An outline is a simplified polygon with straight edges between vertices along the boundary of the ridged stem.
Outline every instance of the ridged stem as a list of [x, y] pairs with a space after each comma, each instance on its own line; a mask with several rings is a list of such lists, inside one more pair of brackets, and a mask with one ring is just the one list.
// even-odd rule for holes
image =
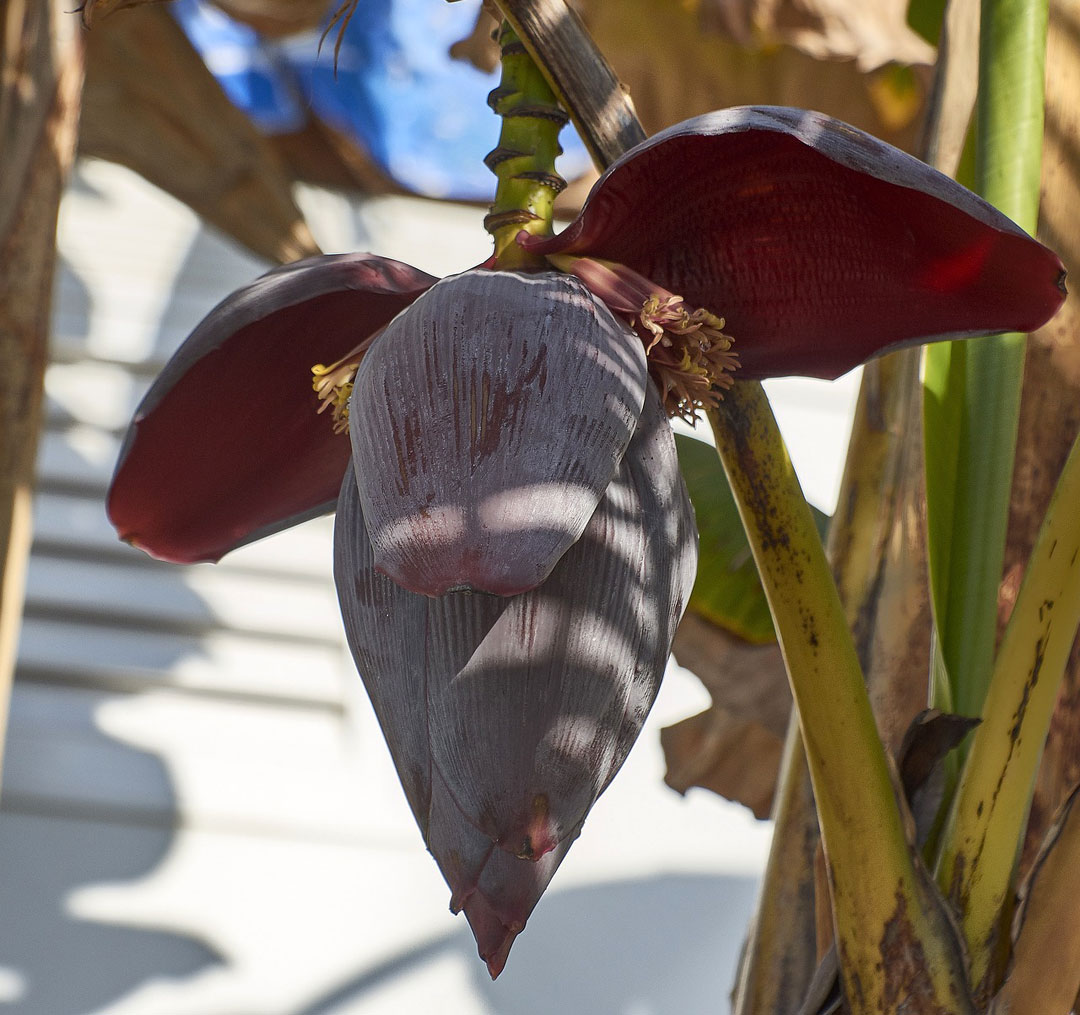
[[[1026, 342], [1023, 335], [1009, 334], [954, 346], [938, 346], [927, 349], [927, 420], [928, 500], [936, 620], [956, 712], [979, 715], [992, 671], [997, 623], [998, 589], [1001, 582]], [[1047, 0], [982, 0], [976, 150], [977, 192], [1032, 234], [1037, 224], [1043, 125], [1043, 90], [1047, 24]]]
[[499, 180], [495, 200], [485, 221], [485, 227], [495, 241], [495, 266], [504, 269], [535, 269], [544, 267], [543, 257], [526, 253], [513, 241], [522, 230], [534, 235], [551, 235], [554, 199], [567, 184], [555, 171], [555, 158], [562, 152], [557, 136], [568, 119], [543, 75], [508, 22], [504, 21], [500, 33], [502, 76], [499, 87], [490, 93], [488, 103], [503, 120], [498, 146], [485, 157], [485, 162]]
[[853, 641], [812, 516], [803, 496], [764, 392], [756, 382], [738, 382], [708, 415], [770, 605], [800, 720], [832, 886], [834, 923], [846, 996], [853, 1015], [931, 1011], [971, 1015], [962, 956], [953, 939], [947, 915], [909, 849], [884, 750], [876, 728]]
[[1080, 494], [1080, 442], [1078, 438], [1066, 464], [1039, 533], [996, 660], [981, 723], [975, 733], [948, 820], [937, 879], [958, 910], [970, 949], [973, 980], [989, 995], [1001, 973], [1000, 960], [1006, 949], [1004, 921], [1009, 915], [1014, 869], [1031, 797], [1031, 790], [1065, 667], [1080, 619]]
[[[952, 502], [931, 533], [941, 565], [936, 571], [935, 592], [945, 660], [958, 712], [982, 715], [946, 824], [936, 872], [939, 885], [956, 907], [970, 953], [970, 974], [979, 1000], [985, 1000], [1004, 973], [1015, 865], [1053, 704], [1065, 664], [1050, 653], [1062, 636], [1071, 644], [1075, 626], [1076, 591], [1064, 587], [1077, 576], [1058, 571], [1066, 538], [1076, 540], [1078, 527], [1070, 525], [1053, 562], [1054, 544], [1045, 534], [1051, 526], [1065, 527], [1052, 505], [1033, 553], [1009, 624], [995, 659], [994, 652], [1026, 341], [1015, 333], [962, 346], [939, 373], [935, 404], [961, 422], [955, 464], [939, 461], [936, 477], [928, 470], [928, 489], [939, 479]], [[976, 170], [979, 193], [1029, 232], [1036, 231], [1040, 190], [1048, 0], [981, 0]], [[1068, 507], [1056, 511], [1075, 514], [1075, 491]]]

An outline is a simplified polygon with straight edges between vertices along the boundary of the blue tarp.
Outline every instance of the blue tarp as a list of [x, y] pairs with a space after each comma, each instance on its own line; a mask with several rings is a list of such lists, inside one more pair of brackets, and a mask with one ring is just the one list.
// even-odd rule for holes
[[[263, 131], [273, 134], [298, 130], [311, 114], [354, 138], [389, 176], [408, 189], [435, 198], [488, 201], [494, 196], [494, 178], [481, 160], [497, 143], [500, 122], [485, 103], [488, 92], [498, 84], [498, 72], [489, 75], [448, 56], [449, 46], [471, 33], [481, 0], [363, 0], [344, 33], [335, 75], [334, 64], [335, 27], [320, 49], [321, 29], [285, 39], [266, 39], [247, 26], [234, 22], [206, 0], [179, 0], [170, 6], [226, 93]], [[566, 151], [558, 168], [569, 179], [588, 169], [588, 155], [569, 125], [560, 138]]]

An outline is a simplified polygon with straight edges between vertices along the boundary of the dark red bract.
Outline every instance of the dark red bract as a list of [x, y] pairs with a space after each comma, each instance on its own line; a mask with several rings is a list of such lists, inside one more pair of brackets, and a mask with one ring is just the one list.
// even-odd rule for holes
[[[852, 127], [816, 113], [782, 107], [743, 107], [697, 117], [652, 137], [615, 163], [598, 182], [578, 218], [557, 237], [524, 241], [536, 252], [581, 254], [617, 261], [725, 319], [747, 379], [794, 374], [832, 378], [891, 347], [937, 339], [1037, 328], [1054, 314], [1064, 298], [1062, 261], [978, 197], [924, 164]], [[423, 272], [373, 254], [315, 258], [277, 270], [223, 301], [194, 332], [155, 384], [135, 417], [109, 493], [108, 512], [119, 533], [153, 555], [180, 562], [214, 560], [233, 547], [332, 508], [348, 452], [312, 414], [307, 369], [316, 362], [331, 362], [386, 324], [435, 281]]]
[[864, 133], [820, 114], [787, 108], [755, 107], [727, 110], [695, 118], [654, 136], [614, 164], [596, 184], [578, 218], [557, 237], [524, 241], [534, 252], [587, 254], [624, 264], [724, 318], [742, 363], [739, 376], [756, 379], [793, 374], [833, 379], [884, 350], [906, 344], [995, 332], [1035, 330], [1055, 313], [1064, 298], [1064, 269], [1060, 259], [975, 195], [921, 162]]

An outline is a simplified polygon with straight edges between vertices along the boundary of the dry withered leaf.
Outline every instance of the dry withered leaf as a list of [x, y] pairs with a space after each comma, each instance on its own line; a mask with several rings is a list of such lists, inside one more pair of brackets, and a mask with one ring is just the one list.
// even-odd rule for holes
[[927, 840], [944, 797], [945, 779], [944, 759], [979, 723], [978, 719], [945, 713], [935, 709], [927, 709], [916, 716], [904, 737], [900, 751], [898, 764], [901, 781], [916, 827], [916, 844], [921, 847]]
[[930, 65], [934, 59], [934, 49], [909, 27], [906, 20], [907, 4], [904, 0], [884, 0], [871, 4], [850, 0], [697, 0], [689, 5], [696, 8], [703, 29], [724, 33], [743, 45], [765, 48], [779, 44], [789, 45], [818, 60], [854, 60], [861, 71], [868, 72], [890, 63]]
[[678, 663], [695, 672], [709, 691], [714, 703], [709, 710], [662, 730], [661, 738], [667, 765], [666, 784], [682, 793], [697, 785], [748, 806], [758, 818], [769, 817], [792, 699], [778, 645], [750, 645], [695, 614], [687, 613], [678, 629], [673, 648]]
[[990, 1015], [1037, 1015], [1068, 1010], [1080, 987], [1080, 910], [1075, 901], [1075, 887], [1080, 868], [1080, 809], [1075, 806], [1080, 787], [1075, 787], [1059, 810], [1033, 863], [1029, 877], [1021, 892], [1021, 902], [1013, 922], [1013, 952], [1011, 965], [1004, 983], [989, 1009]]
[[[782, 45], [765, 45], [755, 36], [749, 48], [738, 40], [738, 32], [702, 32], [695, 6], [669, 0], [625, 0], [617, 5], [598, 0], [580, 0], [575, 6], [630, 93], [643, 123], [650, 133], [688, 117], [726, 106], [761, 103], [807, 107], [824, 111], [909, 151], [913, 145], [933, 54], [925, 44], [888, 47], [884, 28], [835, 28], [830, 46], [811, 46], [813, 31], [805, 25], [793, 24], [788, 34], [799, 35], [801, 49], [785, 38]], [[729, 0], [734, 12], [745, 11], [748, 0]], [[831, 53], [834, 59], [818, 60], [805, 49]], [[778, 22], [791, 15], [774, 2]], [[861, 15], [848, 10], [844, 16], [860, 25]], [[856, 63], [854, 49], [863, 49], [862, 63]], [[846, 59], [835, 58], [847, 48]], [[860, 67], [877, 67], [868, 74]]]
[[660, 735], [668, 767], [664, 782], [682, 794], [695, 785], [747, 806], [759, 820], [770, 816], [782, 745], [775, 735], [753, 719], [740, 718], [721, 708], [714, 707], [664, 729]]
[[150, 3], [158, 3], [167, 2], [167, 0], [86, 0], [77, 10], [80, 12], [83, 26], [88, 29], [93, 27], [100, 22], [118, 11], [143, 6]]
[[499, 64], [499, 47], [495, 37], [499, 26], [498, 10], [486, 1], [478, 13], [473, 29], [469, 35], [455, 43], [449, 50], [452, 58], [468, 62], [484, 73], [491, 73]]
[[809, 985], [806, 998], [796, 1015], [834, 1015], [847, 1009], [840, 985], [838, 956], [834, 943], [829, 948], [816, 969]]
[[65, 18], [58, 4], [26, 0], [9, 0], [0, 19], [0, 150], [5, 161], [0, 176], [0, 346], [0, 761], [23, 601], [23, 590], [31, 537], [31, 495], [43, 396], [58, 207], [74, 152], [83, 66], [78, 26], [73, 18]]
[[321, 25], [330, 6], [331, 0], [213, 0], [214, 4], [232, 18], [249, 26], [267, 37], [282, 37], [317, 28]]
[[290, 182], [270, 146], [245, 115], [233, 106], [165, 7], [150, 6], [87, 36], [87, 73], [80, 134], [80, 151], [128, 166], [191, 207], [198, 214], [259, 255], [283, 263], [320, 252], [292, 196]]
[[291, 179], [333, 189], [354, 190], [366, 195], [387, 194], [404, 194], [408, 192], [381, 169], [359, 141], [345, 131], [336, 129], [318, 118], [312, 118], [298, 131], [270, 136], [268, 140], [280, 159]]

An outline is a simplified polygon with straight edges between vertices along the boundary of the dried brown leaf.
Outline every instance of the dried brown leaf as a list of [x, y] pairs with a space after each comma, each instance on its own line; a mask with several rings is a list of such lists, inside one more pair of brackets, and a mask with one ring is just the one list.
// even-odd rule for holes
[[753, 719], [738, 719], [725, 710], [715, 707], [666, 728], [660, 734], [667, 763], [665, 783], [682, 794], [694, 786], [707, 789], [749, 808], [759, 820], [767, 818], [771, 809], [783, 741]]
[[696, 614], [687, 613], [677, 631], [673, 650], [679, 663], [697, 674], [709, 691], [714, 703], [710, 709], [664, 730], [660, 736], [667, 763], [666, 783], [682, 793], [697, 785], [749, 806], [759, 819], [769, 816], [791, 704], [790, 692], [778, 645], [755, 646], [742, 641]]
[[355, 190], [366, 195], [381, 194], [402, 194], [409, 193], [382, 170], [360, 142], [345, 130], [339, 130], [316, 118], [311, 120], [298, 132], [270, 136], [269, 141], [292, 179], [330, 188]]
[[1080, 790], [1074, 789], [1059, 811], [1034, 862], [1014, 920], [1012, 962], [1004, 983], [989, 1009], [990, 1015], [1065, 1015], [1080, 990], [1080, 907], [1076, 906], [1075, 888], [1080, 872], [1080, 808], [1075, 806]]
[[500, 51], [496, 38], [499, 25], [497, 9], [492, 11], [486, 3], [478, 12], [474, 26], [470, 34], [452, 45], [449, 52], [452, 58], [469, 63], [483, 73], [491, 73], [499, 64]]
[[167, 2], [167, 0], [86, 0], [81, 6], [75, 9], [81, 13], [83, 26], [89, 29], [118, 11], [143, 6], [147, 4]]
[[[912, 148], [933, 54], [925, 44], [889, 45], [886, 27], [865, 27], [863, 10], [878, 6], [854, 3], [861, 10], [829, 15], [830, 44], [812, 46], [813, 24], [825, 16], [820, 14], [787, 24], [791, 8], [774, 5], [775, 16], [787, 34], [783, 45], [764, 45], [753, 30], [746, 0], [733, 0], [712, 6], [712, 18], [736, 26], [721, 33], [701, 31], [697, 10], [676, 0], [624, 0], [619, 4], [585, 0], [575, 5], [631, 95], [646, 128], [650, 133], [689, 117], [729, 105], [772, 104], [817, 108], [904, 148]], [[847, 52], [847, 59], [816, 60], [806, 49], [824, 56]], [[739, 19], [748, 26], [742, 36], [753, 48], [740, 43]], [[876, 26], [879, 15], [864, 15]], [[899, 65], [912, 63], [914, 73]], [[790, 41], [798, 36], [800, 49]], [[870, 74], [859, 68], [876, 67]], [[845, 27], [844, 16], [853, 24]]]
[[900, 749], [898, 766], [903, 789], [916, 826], [916, 842], [920, 847], [926, 842], [938, 814], [944, 795], [946, 785], [945, 758], [978, 723], [977, 719], [945, 713], [935, 709], [927, 709], [916, 716], [906, 734]]
[[77, 22], [63, 14], [58, 3], [35, 0], [9, 0], [0, 17], [0, 147], [4, 162], [0, 177], [0, 341], [0, 760], [23, 601], [26, 562], [31, 540], [31, 495], [34, 479], [34, 459], [41, 418], [58, 206], [73, 155], [83, 67]]
[[280, 37], [314, 29], [322, 24], [332, 0], [213, 0], [216, 6], [232, 18], [249, 26], [267, 37]]
[[282, 263], [318, 253], [318, 248], [292, 196], [290, 182], [268, 143], [245, 116], [232, 105], [166, 8], [150, 6], [134, 15], [112, 21], [107, 29], [90, 33], [87, 40], [87, 73], [80, 138], [80, 152], [124, 164], [190, 206], [195, 212], [261, 256]]
[[698, 15], [703, 28], [724, 33], [743, 45], [756, 44], [763, 48], [779, 44], [792, 46], [818, 60], [854, 60], [861, 71], [868, 72], [890, 63], [931, 65], [934, 58], [933, 48], [907, 26], [907, 4], [902, 0], [883, 0], [870, 4], [856, 0], [697, 0]]

